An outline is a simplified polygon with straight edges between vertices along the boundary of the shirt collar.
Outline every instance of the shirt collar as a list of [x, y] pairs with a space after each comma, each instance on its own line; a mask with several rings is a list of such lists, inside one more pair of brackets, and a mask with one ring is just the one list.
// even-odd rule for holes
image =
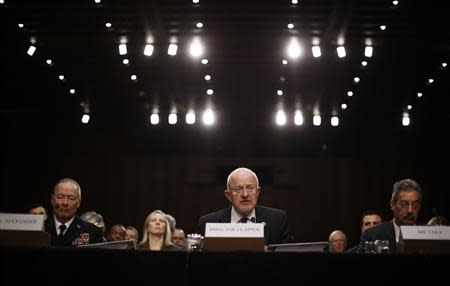
[[[63, 224], [64, 223], [62, 223], [59, 221], [58, 220], [54, 214], [54, 219], [55, 225], [57, 230], [59, 230], [59, 226]], [[71, 224], [74, 220], [75, 216], [70, 219], [70, 220], [65, 223], [64, 224], [66, 227], [66, 232], [67, 230], [70, 226]]]
[[[231, 223], [237, 223], [242, 217], [242, 216], [238, 214], [234, 207], [235, 206], [232, 206], [231, 211]], [[247, 222], [251, 223], [252, 222], [251, 220], [253, 217], [256, 222], [256, 218], [255, 209], [253, 209], [250, 213], [249, 217], [248, 215], [249, 221]]]
[[396, 242], [398, 243], [399, 239], [400, 231], [400, 226], [395, 223], [395, 219], [393, 219], [392, 222], [394, 227], [395, 235]]

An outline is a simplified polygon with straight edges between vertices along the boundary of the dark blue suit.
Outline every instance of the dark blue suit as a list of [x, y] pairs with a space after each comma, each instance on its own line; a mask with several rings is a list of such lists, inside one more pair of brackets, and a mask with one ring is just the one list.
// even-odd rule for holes
[[[286, 212], [282, 210], [260, 206], [256, 206], [255, 211], [256, 223], [265, 223], [264, 230], [264, 236], [266, 245], [269, 244], [276, 244], [292, 242], [293, 238], [288, 221], [288, 217]], [[206, 223], [230, 223], [231, 219], [231, 207], [201, 216], [198, 222], [198, 232], [204, 235], [205, 231]]]
[[51, 246], [75, 246], [81, 244], [85, 244], [98, 243], [106, 241], [100, 228], [90, 223], [86, 222], [82, 220], [76, 215], [70, 226], [62, 237], [58, 237], [53, 216], [48, 218], [46, 225], [46, 231], [51, 234]]
[[395, 253], [396, 251], [396, 244], [395, 232], [393, 223], [393, 219], [382, 223], [367, 230], [363, 233], [361, 241], [389, 240], [390, 253]]

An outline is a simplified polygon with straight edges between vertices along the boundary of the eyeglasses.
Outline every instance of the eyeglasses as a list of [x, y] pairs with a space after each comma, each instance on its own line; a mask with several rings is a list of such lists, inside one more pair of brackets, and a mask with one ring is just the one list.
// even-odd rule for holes
[[53, 194], [54, 197], [59, 200], [65, 200], [67, 197], [67, 200], [72, 201], [76, 201], [77, 199], [77, 197], [73, 196], [67, 196], [59, 194]]
[[406, 209], [410, 207], [410, 206], [414, 209], [418, 209], [421, 205], [422, 204], [418, 201], [415, 201], [411, 202], [403, 200], [400, 200], [398, 203], [398, 204], [401, 208]]
[[258, 188], [256, 186], [250, 185], [248, 186], [238, 186], [233, 189], [232, 190], [233, 193], [237, 195], [239, 195], [245, 190], [250, 194], [254, 194]]

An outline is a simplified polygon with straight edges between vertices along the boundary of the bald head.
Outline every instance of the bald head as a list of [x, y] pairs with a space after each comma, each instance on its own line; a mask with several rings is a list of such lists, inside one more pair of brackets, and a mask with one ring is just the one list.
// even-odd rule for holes
[[228, 177], [227, 182], [227, 188], [229, 191], [231, 181], [236, 177], [242, 175], [247, 175], [253, 176], [256, 182], [256, 187], [259, 187], [259, 183], [257, 175], [251, 170], [247, 168], [241, 167], [240, 167], [231, 172]]

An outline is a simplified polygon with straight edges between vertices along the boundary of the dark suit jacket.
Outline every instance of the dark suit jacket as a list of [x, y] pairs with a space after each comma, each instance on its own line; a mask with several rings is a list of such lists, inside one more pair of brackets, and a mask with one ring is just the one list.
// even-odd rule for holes
[[[264, 236], [266, 245], [271, 244], [287, 243], [292, 242], [293, 238], [288, 221], [288, 217], [286, 212], [282, 210], [260, 206], [256, 206], [255, 211], [256, 223], [265, 223], [264, 230]], [[231, 217], [231, 207], [201, 216], [198, 222], [198, 232], [204, 235], [205, 231], [206, 223], [210, 222], [215, 223], [230, 223]]]
[[53, 216], [50, 216], [46, 222], [46, 231], [51, 234], [51, 246], [75, 246], [79, 244], [86, 244], [97, 243], [106, 241], [100, 228], [90, 223], [86, 222], [82, 220], [76, 215], [74, 219], [70, 226], [62, 237], [58, 237], [57, 234]]
[[362, 241], [388, 240], [389, 242], [390, 252], [395, 254], [396, 250], [396, 245], [395, 232], [393, 223], [393, 219], [382, 223], [365, 231], [362, 236]]

